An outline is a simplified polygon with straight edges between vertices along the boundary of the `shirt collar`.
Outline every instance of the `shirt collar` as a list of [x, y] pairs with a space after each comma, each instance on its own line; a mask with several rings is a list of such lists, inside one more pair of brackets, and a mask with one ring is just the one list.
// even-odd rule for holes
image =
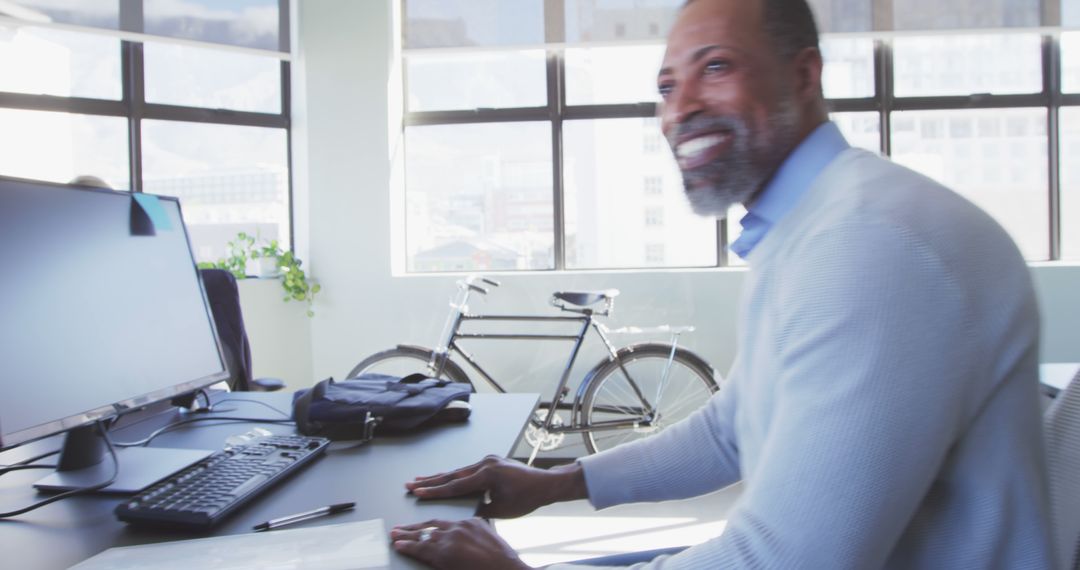
[[793, 209], [803, 195], [807, 192], [818, 175], [842, 152], [850, 147], [835, 123], [828, 121], [819, 126], [796, 147], [784, 161], [761, 193], [748, 208], [748, 213], [740, 220], [743, 230], [740, 236], [731, 246], [731, 250], [743, 258], [761, 241], [771, 228]]

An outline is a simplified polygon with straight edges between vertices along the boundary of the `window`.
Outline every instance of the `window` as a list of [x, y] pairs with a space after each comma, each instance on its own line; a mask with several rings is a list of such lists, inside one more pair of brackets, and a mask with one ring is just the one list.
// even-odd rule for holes
[[122, 95], [120, 40], [93, 35], [24, 26], [6, 26], [0, 23], [0, 70], [0, 92], [9, 92], [66, 97], [82, 97], [113, 100], [120, 100]]
[[174, 105], [266, 113], [281, 113], [281, 63], [276, 59], [226, 51], [170, 44], [146, 43], [144, 47], [146, 94], [147, 102]]
[[647, 227], [664, 226], [664, 211], [662, 207], [648, 207], [645, 209], [644, 224]]
[[[226, 243], [241, 231], [276, 240], [286, 249], [292, 244], [290, 195], [288, 86], [283, 81], [289, 65], [278, 57], [226, 46], [210, 48], [160, 41], [132, 42], [109, 35], [136, 28], [150, 34], [287, 53], [288, 39], [278, 34], [287, 27], [287, 3], [282, 0], [222, 0], [192, 13], [190, 5], [161, 0], [88, 3], [71, 0], [23, 1], [49, 16], [55, 22], [73, 26], [57, 29], [26, 24], [0, 26], [0, 121], [5, 135], [0, 138], [0, 174], [61, 182], [83, 175], [99, 176], [115, 189], [179, 196], [198, 261], [215, 261], [225, 255]], [[141, 19], [131, 20], [132, 9]]]
[[1071, 260], [1080, 260], [1080, 107], [1071, 107], [1061, 110], [1061, 163], [1062, 167], [1061, 188], [1061, 258]]
[[500, 46], [521, 43], [537, 45], [544, 42], [543, 15], [543, 0], [519, 0], [512, 3], [501, 0], [407, 0], [404, 5], [405, 45], [414, 48], [451, 47], [463, 45]]
[[665, 244], [651, 243], [645, 245], [645, 258], [644, 262], [646, 266], [662, 266], [665, 262]]
[[881, 147], [880, 126], [880, 119], [878, 114], [874, 112], [851, 112], [847, 113], [830, 113], [830, 119], [837, 124], [844, 136], [851, 145], [879, 153]]
[[[1047, 190], [1047, 158], [1046, 111], [1042, 109], [989, 109], [979, 110], [917, 111], [899, 113], [923, 124], [949, 124], [949, 130], [931, 137], [925, 131], [920, 135], [894, 133], [892, 143], [894, 160], [935, 179], [968, 198], [996, 218], [1010, 233], [1028, 259], [1039, 260], [1049, 259], [1049, 206]], [[1002, 136], [973, 138], [971, 129], [974, 124], [1002, 118], [1007, 126]], [[1009, 174], [988, 179], [977, 175], [988, 169], [1001, 169]], [[986, 153], [993, 145], [1007, 145], [1010, 150], [1002, 155], [996, 150]]]
[[663, 176], [645, 176], [643, 182], [645, 195], [650, 196], [654, 196], [663, 194]]
[[[490, 268], [563, 270], [650, 267], [711, 267], [744, 263], [727, 248], [739, 235], [743, 207], [735, 206], [727, 219], [719, 222], [693, 215], [683, 195], [681, 177], [658, 125], [655, 78], [665, 50], [661, 42], [684, 0], [523, 0], [515, 13], [496, 0], [405, 0], [405, 108], [406, 266], [411, 272]], [[1080, 90], [1080, 32], [1040, 32], [1042, 5], [1038, 0], [1008, 0], [976, 11], [933, 0], [911, 0], [908, 4], [878, 0], [810, 0], [822, 30], [823, 88], [833, 120], [853, 146], [882, 154], [937, 179], [985, 209], [1009, 231], [1029, 260], [1080, 258], [1075, 150]], [[531, 156], [516, 167], [529, 181], [504, 171], [519, 152]], [[1053, 116], [1060, 116], [1058, 134], [1046, 131]], [[1044, 93], [1044, 85], [1061, 85], [1061, 93]], [[468, 191], [460, 179], [474, 181]], [[432, 260], [441, 250], [447, 259]]]
[[488, 54], [428, 55], [411, 57], [406, 61], [409, 85], [409, 109], [416, 111], [460, 110], [483, 108], [540, 107], [546, 105], [546, 59], [542, 49], [519, 52], [499, 52]]
[[642, 140], [642, 147], [645, 154], [657, 154], [664, 150], [663, 136], [659, 130], [659, 122], [653, 119], [644, 119], [641, 132]]
[[1062, 91], [1068, 93], [1080, 93], [1080, 31], [1062, 33], [1060, 41], [1062, 73], [1061, 72], [1062, 84]]
[[550, 127], [541, 122], [483, 124], [415, 126], [407, 129], [406, 161], [413, 166], [406, 180], [406, 203], [410, 216], [405, 229], [411, 272], [536, 269], [553, 268], [553, 222], [551, 138]]
[[648, 45], [643, 46], [579, 48], [567, 48], [565, 53], [567, 105], [580, 105], [655, 102], [659, 100], [656, 84], [656, 78], [664, 53], [664, 45]]
[[832, 99], [873, 97], [874, 93], [874, 50], [873, 41], [869, 39], [835, 38], [826, 38], [821, 39], [821, 48], [824, 59], [829, 63], [824, 67], [822, 80], [825, 97]]
[[127, 141], [127, 123], [122, 117], [116, 117], [0, 108], [0, 124], [4, 125], [4, 136], [0, 137], [0, 173], [12, 176], [65, 183], [80, 175], [96, 175], [117, 189], [130, 189]]
[[282, 20], [281, 13], [287, 10], [287, 4], [278, 0], [216, 0], [212, 2], [198, 2], [193, 6], [171, 0], [143, 0], [144, 26], [146, 33], [206, 42], [239, 45], [244, 47], [268, 50], [278, 50], [287, 46], [287, 38], [279, 38]]
[[[663, 180], [682, 180], [670, 152], [644, 153], [635, 143], [646, 129], [659, 140], [659, 128], [655, 120], [615, 119], [567, 121], [564, 125], [565, 227], [567, 244], [566, 267], [573, 269], [623, 268], [647, 266], [658, 267], [658, 263], [647, 263], [642, 256], [648, 243], [666, 245], [665, 264], [680, 267], [716, 265], [716, 222], [693, 214], [681, 191], [663, 193]], [[635, 191], [644, 187], [645, 192]]]
[[142, 122], [143, 162], [143, 188], [145, 192], [179, 197], [194, 250], [199, 260], [216, 260], [227, 256], [226, 244], [241, 231], [288, 245], [290, 233], [288, 202], [289, 176], [286, 132], [280, 129], [171, 121], [148, 120]]
[[895, 91], [897, 97], [959, 95], [966, 95], [979, 93], [1004, 94], [1039, 93], [1042, 87], [1041, 66], [1041, 37], [1034, 34], [1009, 34], [1005, 35], [974, 35], [899, 37], [894, 40]]

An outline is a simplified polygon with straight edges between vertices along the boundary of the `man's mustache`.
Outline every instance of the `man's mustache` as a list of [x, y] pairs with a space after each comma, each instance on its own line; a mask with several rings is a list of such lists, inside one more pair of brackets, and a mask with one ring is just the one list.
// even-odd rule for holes
[[668, 139], [673, 148], [677, 142], [685, 138], [702, 133], [721, 131], [728, 131], [743, 135], [746, 129], [746, 123], [737, 117], [731, 116], [718, 116], [696, 115], [687, 120], [676, 124], [674, 129], [671, 129]]

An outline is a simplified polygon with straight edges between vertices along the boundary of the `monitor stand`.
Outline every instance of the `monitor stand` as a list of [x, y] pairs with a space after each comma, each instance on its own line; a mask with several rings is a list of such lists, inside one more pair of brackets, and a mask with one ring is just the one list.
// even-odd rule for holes
[[[57, 492], [89, 487], [107, 481], [114, 473], [113, 460], [96, 424], [73, 429], [66, 434], [56, 471], [34, 484], [35, 488], [47, 492]], [[97, 493], [136, 493], [212, 454], [211, 450], [136, 447], [114, 448], [117, 454], [118, 468], [115, 481]]]

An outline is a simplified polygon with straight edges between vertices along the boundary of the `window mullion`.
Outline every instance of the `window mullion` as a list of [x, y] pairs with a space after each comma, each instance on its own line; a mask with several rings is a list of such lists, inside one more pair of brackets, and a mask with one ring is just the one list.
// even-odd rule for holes
[[129, 157], [130, 187], [133, 192], [143, 192], [142, 167], [141, 122], [145, 111], [144, 70], [143, 47], [141, 43], [123, 41], [122, 75], [124, 84], [123, 89], [123, 99], [128, 111]]
[[[565, 181], [563, 170], [564, 159], [563, 132], [563, 121], [566, 104], [565, 87], [565, 63], [564, 52], [554, 49], [547, 51], [547, 112], [551, 127], [551, 141], [553, 209], [553, 267], [555, 271], [566, 270], [566, 256]], [[550, 44], [561, 44], [566, 40], [565, 4], [563, 0], [545, 0], [544, 5], [544, 29], [545, 41]]]
[[564, 77], [565, 69], [562, 54], [552, 50], [548, 56], [547, 73], [549, 118], [551, 126], [552, 147], [553, 193], [554, 269], [557, 271], [566, 269], [565, 209], [563, 163], [563, 113], [565, 98]]
[[1047, 107], [1047, 139], [1049, 208], [1049, 261], [1061, 260], [1061, 221], [1060, 200], [1061, 194], [1060, 159], [1059, 113], [1061, 102], [1061, 73], [1059, 40], [1051, 36], [1044, 36], [1042, 50], [1043, 78], [1043, 89]]
[[875, 92], [879, 107], [880, 121], [880, 149], [883, 156], [891, 156], [891, 114], [894, 106], [893, 57], [891, 46], [886, 40], [876, 40], [875, 45]]

